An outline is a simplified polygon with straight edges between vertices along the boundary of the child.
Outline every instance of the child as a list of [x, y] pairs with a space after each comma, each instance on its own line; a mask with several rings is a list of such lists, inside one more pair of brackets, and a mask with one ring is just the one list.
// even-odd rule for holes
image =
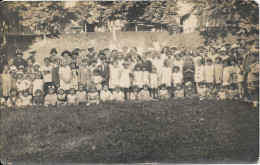
[[190, 98], [191, 99], [195, 97], [196, 97], [196, 93], [194, 87], [194, 86], [191, 82], [187, 82], [185, 85], [185, 89], [184, 89], [186, 97]]
[[3, 98], [0, 92], [0, 109], [5, 109], [6, 107], [6, 101], [4, 97]]
[[195, 69], [194, 79], [196, 84], [196, 89], [198, 90], [201, 89], [197, 86], [199, 86], [198, 83], [201, 82], [205, 82], [205, 67], [202, 63], [202, 59], [200, 58], [198, 58], [196, 62]]
[[2, 96], [6, 98], [10, 96], [10, 91], [12, 87], [12, 84], [13, 78], [12, 74], [9, 73], [9, 67], [10, 66], [6, 65], [4, 67], [3, 73], [1, 75], [1, 84], [0, 82], [1, 86], [1, 90], [0, 91], [2, 91]]
[[172, 76], [172, 70], [169, 65], [169, 61], [168, 60], [164, 60], [164, 67], [162, 68], [161, 79], [161, 84], [166, 84], [166, 88], [168, 91], [168, 93], [171, 97], [172, 92], [171, 89], [172, 79], [171, 74]]
[[61, 62], [59, 58], [55, 58], [55, 64], [52, 69], [52, 76], [53, 84], [55, 88], [56, 91], [59, 87], [60, 80], [59, 76], [60, 62]]
[[139, 64], [137, 64], [135, 67], [135, 71], [133, 72], [134, 76], [133, 79], [134, 77], [133, 81], [133, 85], [135, 85], [139, 87], [140, 88], [142, 88], [143, 85], [142, 78], [143, 80], [142, 75], [141, 67], [143, 67]]
[[181, 84], [176, 84], [175, 90], [174, 92], [174, 96], [175, 100], [177, 98], [184, 98], [184, 91], [182, 87], [181, 88]]
[[104, 102], [111, 101], [113, 96], [112, 97], [112, 93], [108, 90], [108, 85], [105, 84], [103, 87], [103, 89], [100, 94], [100, 100]]
[[220, 89], [220, 85], [222, 84], [223, 80], [223, 71], [222, 58], [218, 56], [215, 58], [214, 70], [215, 80], [215, 82], [217, 91], [221, 90]]
[[93, 77], [93, 73], [89, 66], [88, 65], [88, 59], [86, 58], [85, 57], [82, 61], [82, 66], [79, 70], [78, 75], [78, 82], [81, 84], [83, 84], [85, 89], [88, 90], [89, 90], [90, 85], [92, 85]]
[[39, 90], [43, 91], [44, 87], [44, 83], [42, 79], [41, 80], [42, 74], [40, 71], [37, 71], [33, 74], [35, 75], [35, 79], [33, 81], [33, 85], [32, 83], [33, 89], [33, 96], [35, 96], [35, 91], [39, 89]]
[[45, 59], [44, 57], [44, 62], [45, 66], [41, 68], [43, 69], [42, 70], [44, 85], [44, 93], [47, 93], [48, 89], [48, 86], [52, 86], [53, 85], [52, 82], [52, 66], [50, 64], [50, 59], [51, 58], [47, 57]]
[[173, 72], [172, 75], [173, 85], [175, 88], [177, 84], [182, 84], [183, 82], [183, 74], [180, 70], [179, 66], [174, 66]]
[[228, 87], [230, 84], [231, 75], [230, 70], [229, 61], [230, 60], [226, 59], [222, 61], [223, 65], [223, 81], [222, 85], [226, 86], [227, 90], [228, 88]]
[[238, 56], [237, 61], [238, 59], [238, 63], [236, 67], [237, 80], [238, 84], [239, 92], [239, 98], [242, 99], [244, 95], [244, 77], [243, 72], [245, 71], [241, 68], [243, 68], [242, 64], [243, 66], [243, 58], [242, 56]]
[[27, 90], [29, 90], [30, 85], [30, 81], [29, 81], [26, 79], [24, 79], [24, 73], [20, 72], [18, 72], [17, 75], [17, 79], [16, 83], [17, 89], [19, 93], [20, 97], [22, 95], [22, 91]]
[[48, 93], [45, 98], [45, 106], [49, 107], [50, 106], [56, 106], [57, 102], [57, 95], [55, 93], [55, 87], [53, 86], [49, 86], [48, 89]]
[[121, 91], [120, 86], [117, 85], [115, 88], [115, 91], [113, 93], [113, 100], [123, 102], [125, 99], [124, 93]]
[[156, 73], [156, 68], [154, 67], [152, 67], [152, 73], [150, 73], [150, 85], [153, 99], [154, 97], [155, 99], [158, 95], [158, 91], [159, 79], [157, 71]]
[[143, 64], [142, 69], [142, 81], [144, 85], [146, 85], [150, 86], [149, 78], [150, 76], [149, 72], [147, 71], [145, 66]]
[[183, 60], [181, 58], [180, 52], [176, 52], [176, 57], [174, 62], [174, 66], [178, 66], [181, 73], [183, 72], [183, 68], [184, 64]]
[[200, 100], [204, 100], [206, 97], [206, 90], [207, 90], [206, 86], [204, 82], [199, 82], [198, 84], [198, 88], [200, 89], [197, 90]]
[[100, 75], [100, 70], [99, 69], [95, 69], [94, 71], [93, 80], [94, 85], [95, 85], [98, 92], [99, 94], [102, 89], [102, 85], [103, 79]]
[[87, 94], [84, 90], [84, 86], [85, 85], [81, 84], [79, 86], [79, 91], [76, 92], [76, 95], [78, 102], [79, 105], [84, 104], [86, 104], [87, 100], [87, 96], [86, 98]]
[[70, 65], [70, 66], [72, 73], [71, 86], [76, 90], [78, 90], [78, 70], [75, 62], [72, 62]]
[[205, 71], [205, 79], [206, 83], [213, 83], [214, 81], [214, 65], [212, 65], [212, 60], [211, 58], [207, 58], [206, 60]]
[[218, 99], [223, 100], [227, 99], [226, 86], [225, 85], [221, 85], [220, 87], [220, 91], [218, 92], [217, 97]]
[[13, 87], [10, 91], [10, 97], [8, 99], [6, 104], [8, 108], [13, 107], [20, 107], [21, 105], [21, 99], [18, 95], [17, 90], [14, 88]]
[[9, 58], [8, 60], [8, 64], [10, 71], [13, 69], [17, 70], [15, 69], [17, 69], [15, 65], [14, 64], [14, 59], [13, 58]]
[[70, 68], [67, 64], [66, 60], [64, 59], [63, 58], [61, 68], [59, 69], [60, 81], [60, 87], [64, 89], [65, 90], [69, 90], [71, 87], [72, 76], [72, 72]]
[[118, 63], [117, 61], [113, 61], [112, 64], [113, 64], [110, 68], [109, 84], [109, 89], [113, 90], [114, 89], [116, 84], [118, 84], [120, 77], [120, 66], [119, 68]]
[[251, 59], [250, 60], [250, 70], [248, 74], [247, 80], [248, 86], [248, 92], [250, 96], [253, 101], [253, 107], [257, 107], [259, 98], [259, 64], [258, 60], [259, 54], [259, 50], [254, 50], [250, 55]]
[[42, 71], [42, 69], [40, 67], [39, 63], [35, 62], [33, 65], [33, 74], [35, 72]]
[[65, 90], [63, 88], [59, 87], [57, 91], [57, 106], [59, 107], [67, 105], [67, 98]]
[[230, 59], [231, 66], [230, 67], [230, 75], [231, 73], [230, 78], [230, 83], [234, 83], [237, 84], [237, 71], [236, 73], [237, 67], [237, 61], [235, 57], [233, 56], [232, 56], [228, 59]]
[[143, 87], [143, 91], [142, 89], [138, 94], [138, 100], [141, 101], [147, 101], [152, 100], [151, 95], [150, 97], [150, 92], [148, 90], [149, 85], [148, 87], [148, 85], [144, 85]]
[[25, 77], [30, 83], [29, 90], [29, 94], [33, 94], [33, 81], [35, 77], [34, 73], [31, 72], [33, 71], [29, 68], [26, 68], [25, 71]]
[[38, 88], [35, 92], [35, 96], [33, 98], [33, 105], [44, 105], [45, 97], [44, 99], [43, 91], [39, 89]]
[[139, 90], [138, 86], [134, 85], [133, 88], [133, 92], [131, 92], [130, 96], [130, 100], [134, 101], [138, 101], [138, 94]]
[[69, 90], [69, 94], [67, 96], [67, 104], [70, 105], [78, 105], [77, 97], [75, 93], [76, 93], [75, 89], [73, 88], [72, 88]]
[[87, 106], [91, 105], [92, 104], [99, 104], [99, 95], [97, 91], [96, 90], [96, 86], [94, 85], [93, 84], [90, 88], [90, 92], [88, 94], [88, 101]]
[[207, 99], [212, 99], [216, 98], [216, 92], [217, 92], [215, 88], [213, 83], [209, 83], [208, 86], [207, 90], [206, 91], [206, 95]]
[[232, 83], [231, 83], [229, 87], [229, 89], [227, 93], [228, 93], [228, 95], [229, 99], [234, 100], [232, 99], [237, 99], [238, 97], [238, 92], [236, 88], [236, 84]]
[[92, 72], [92, 74], [97, 67], [96, 64], [97, 64], [97, 60], [93, 60], [92, 59], [90, 68]]
[[123, 87], [123, 93], [125, 94], [125, 98], [128, 99], [129, 99], [129, 95], [130, 81], [130, 77], [132, 74], [131, 70], [127, 67], [129, 67], [129, 63], [128, 61], [124, 61], [122, 65], [123, 65], [124, 68], [121, 71], [119, 83], [119, 85], [122, 89]]
[[166, 99], [170, 98], [169, 91], [168, 92], [166, 84], [162, 84], [161, 86], [161, 90], [159, 90], [159, 98], [162, 99]]
[[21, 106], [24, 106], [22, 107], [27, 106], [33, 105], [32, 104], [32, 97], [33, 96], [29, 95], [29, 91], [28, 90], [24, 90], [22, 93], [21, 97], [20, 95], [21, 101]]
[[190, 58], [186, 58], [186, 60], [185, 64], [183, 68], [183, 72], [184, 76], [183, 75], [184, 79], [184, 83], [189, 82], [187, 81], [192, 81], [190, 82], [194, 83], [194, 78], [195, 68], [192, 62], [192, 59]]

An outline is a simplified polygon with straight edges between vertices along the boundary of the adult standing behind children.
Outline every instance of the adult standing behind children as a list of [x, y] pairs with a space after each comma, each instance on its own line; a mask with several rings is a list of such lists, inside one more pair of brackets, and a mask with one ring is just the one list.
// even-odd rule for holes
[[27, 67], [27, 61], [26, 60], [22, 58], [23, 54], [21, 50], [17, 49], [19, 50], [16, 50], [16, 55], [15, 53], [16, 57], [14, 59], [14, 64], [16, 67], [17, 68], [22, 65], [23, 66], [25, 67], [23, 68]]

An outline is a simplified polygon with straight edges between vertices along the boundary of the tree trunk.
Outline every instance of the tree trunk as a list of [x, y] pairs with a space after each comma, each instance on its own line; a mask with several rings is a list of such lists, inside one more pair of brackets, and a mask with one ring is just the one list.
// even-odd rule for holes
[[6, 40], [6, 34], [5, 25], [5, 21], [3, 21], [3, 43], [4, 45], [7, 41]]
[[84, 27], [85, 25], [85, 32], [87, 35], [87, 23], [85, 23]]
[[116, 42], [116, 33], [115, 26], [115, 22], [113, 20], [113, 38]]

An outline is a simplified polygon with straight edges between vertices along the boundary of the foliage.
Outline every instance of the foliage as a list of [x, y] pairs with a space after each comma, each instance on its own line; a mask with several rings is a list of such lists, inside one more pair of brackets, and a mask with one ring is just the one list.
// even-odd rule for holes
[[191, 0], [191, 1], [194, 5], [194, 10], [196, 10], [198, 15], [199, 14], [205, 15], [209, 17], [209, 19], [218, 19], [218, 18], [222, 19], [222, 21], [226, 22], [226, 27], [220, 27], [213, 29], [213, 31], [208, 33], [204, 33], [204, 35], [208, 36], [213, 35], [213, 37], [217, 38], [216, 34], [222, 31], [226, 33], [230, 32], [233, 34], [238, 35], [241, 39], [245, 39], [246, 36], [258, 33], [259, 29], [259, 17], [258, 4], [254, 1], [247, 0], [243, 1], [237, 0], [219, 0], [215, 1], [201, 0], [199, 1], [195, 0]]
[[25, 11], [21, 9], [20, 14], [22, 18], [21, 24], [25, 26], [29, 26], [31, 29], [35, 29], [36, 26], [39, 26], [43, 28], [48, 30], [52, 24], [58, 25], [63, 23], [66, 21], [66, 17], [67, 9], [64, 8], [64, 1], [50, 1], [46, 2], [40, 1], [34, 1], [30, 2], [27, 2]]
[[191, 100], [186, 98], [176, 100], [172, 99], [153, 102], [130, 102], [118, 103], [112, 102], [98, 105], [84, 106], [71, 106], [59, 108], [34, 107], [14, 109], [9, 109], [1, 110], [1, 142], [2, 146], [1, 157], [2, 164], [12, 163], [37, 164], [41, 163], [46, 164], [58, 163], [63, 164], [109, 163], [113, 164], [128, 163], [231, 163], [239, 163], [243, 162], [252, 163], [258, 161], [259, 151], [259, 112], [257, 108], [253, 109], [251, 103], [241, 102], [236, 100], [232, 101], [205, 100], [201, 101], [198, 99]]

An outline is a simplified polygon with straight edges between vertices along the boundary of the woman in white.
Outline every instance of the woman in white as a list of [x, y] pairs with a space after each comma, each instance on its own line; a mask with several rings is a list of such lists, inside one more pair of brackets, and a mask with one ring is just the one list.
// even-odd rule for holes
[[59, 68], [60, 82], [60, 87], [64, 89], [65, 90], [69, 90], [71, 88], [72, 72], [69, 66], [67, 66], [67, 62], [64, 58], [62, 61], [62, 65], [60, 69]]
[[143, 84], [142, 78], [143, 72], [141, 70], [141, 65], [137, 64], [135, 67], [135, 71], [132, 73], [134, 74], [133, 85], [135, 85], [139, 87], [137, 88], [142, 88]]
[[118, 63], [117, 61], [113, 61], [113, 65], [111, 67], [110, 65], [110, 70], [109, 83], [109, 87], [110, 89], [114, 89], [116, 84], [117, 85], [119, 84], [120, 74], [120, 66], [119, 68]]

